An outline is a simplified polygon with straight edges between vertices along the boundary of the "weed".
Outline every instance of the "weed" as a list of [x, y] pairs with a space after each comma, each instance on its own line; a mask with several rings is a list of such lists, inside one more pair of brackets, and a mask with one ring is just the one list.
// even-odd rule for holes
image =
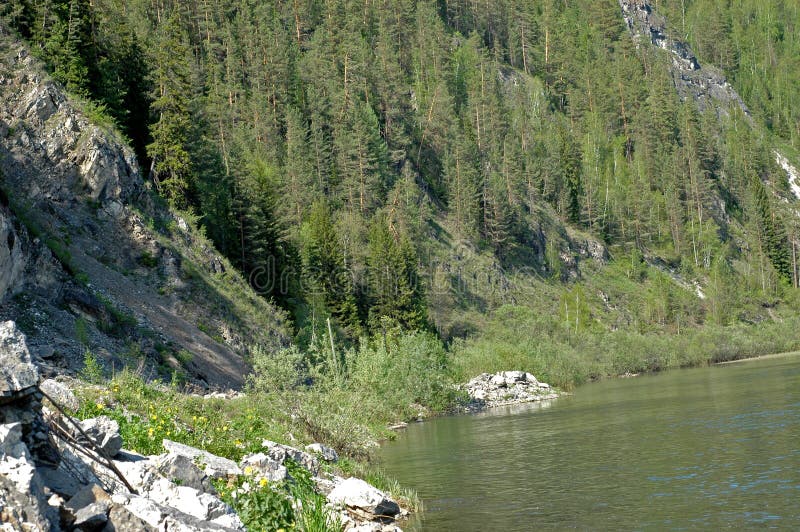
[[90, 350], [86, 350], [84, 354], [84, 362], [83, 367], [79, 374], [82, 379], [90, 383], [98, 384], [104, 381], [104, 374], [102, 366], [94, 354]]
[[145, 251], [138, 257], [137, 262], [141, 265], [148, 268], [155, 268], [158, 264], [158, 259], [152, 255], [149, 251]]
[[175, 357], [181, 364], [185, 366], [189, 364], [193, 360], [194, 356], [191, 352], [185, 349], [181, 349], [176, 353]]
[[75, 329], [75, 336], [78, 341], [85, 346], [89, 345], [88, 323], [84, 317], [80, 317], [76, 319], [74, 327]]

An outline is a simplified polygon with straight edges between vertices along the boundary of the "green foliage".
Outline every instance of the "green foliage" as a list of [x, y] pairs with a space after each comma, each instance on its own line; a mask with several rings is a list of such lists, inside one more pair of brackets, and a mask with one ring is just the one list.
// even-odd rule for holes
[[[83, 368], [80, 370], [79, 375], [82, 379], [90, 383], [99, 384], [104, 381], [104, 371], [102, 366], [98, 359], [88, 348], [84, 353]], [[76, 335], [78, 331], [77, 328], [77, 321], [76, 324]]]
[[680, 367], [687, 367], [766, 354], [796, 350], [800, 345], [790, 331], [799, 324], [796, 317], [778, 322], [723, 327], [709, 326], [702, 329], [690, 329], [679, 334], [642, 333], [623, 330], [613, 331], [585, 331], [575, 335], [574, 330], [565, 329], [556, 318], [536, 314], [528, 309], [510, 306], [499, 309], [482, 337], [453, 344], [453, 371], [457, 380], [463, 381], [482, 372], [496, 372], [512, 367], [531, 372], [541, 380], [568, 389], [590, 380], [629, 373], [651, 372]]
[[149, 268], [155, 268], [158, 264], [158, 259], [152, 255], [149, 251], [145, 251], [138, 257], [137, 262], [143, 266]]
[[295, 389], [304, 384], [308, 377], [307, 359], [297, 347], [293, 346], [278, 351], [274, 353], [268, 352], [262, 347], [254, 347], [252, 354], [253, 373], [251, 379], [251, 385], [254, 390], [270, 393], [287, 391]]
[[[403, 287], [433, 236], [418, 229], [447, 219], [455, 237], [490, 250], [506, 266], [529, 266], [533, 256], [563, 281], [569, 277], [557, 255], [566, 251], [564, 224], [584, 228], [626, 253], [644, 251], [704, 279], [729, 242], [760, 251], [736, 257], [752, 267], [733, 270], [732, 276], [761, 284], [761, 296], [775, 297], [781, 290], [770, 277], [795, 278], [788, 259], [788, 220], [751, 187], [752, 175], [779, 185], [784, 179], [770, 161], [769, 138], [735, 111], [720, 120], [712, 108], [702, 113], [676, 96], [666, 53], [633, 46], [614, 2], [522, 4], [502, 0], [485, 7], [458, 1], [444, 4], [391, 2], [365, 5], [361, 17], [333, 16], [334, 5], [223, 2], [197, 9], [183, 0], [165, 5], [76, 0], [36, 3], [14, 0], [2, 12], [71, 91], [91, 98], [87, 113], [104, 123], [106, 113], [123, 126], [161, 193], [175, 206], [195, 211], [214, 242], [259, 291], [295, 314], [297, 329], [314, 330], [332, 315], [338, 333], [351, 342], [387, 315], [410, 327], [421, 327], [430, 319], [419, 281]], [[700, 0], [659, 5], [678, 35], [688, 35], [701, 58], [725, 68], [766, 129], [791, 144], [797, 135], [795, 84], [789, 82], [796, 43], [785, 38], [798, 15], [782, 5], [762, 8], [752, 1], [733, 6]], [[525, 256], [549, 212], [557, 213], [559, 230], [548, 234], [545, 253]], [[770, 61], [783, 65], [774, 76], [758, 75]], [[718, 215], [721, 200], [734, 219]], [[762, 42], [772, 53], [756, 53]]]
[[296, 528], [296, 517], [291, 500], [282, 486], [272, 486], [264, 481], [263, 485], [251, 477], [243, 476], [238, 478], [232, 486], [218, 486], [223, 500], [232, 506], [248, 530], [292, 530]]
[[88, 346], [90, 341], [89, 337], [88, 324], [86, 318], [80, 317], [75, 320], [75, 336], [78, 341], [85, 346]]

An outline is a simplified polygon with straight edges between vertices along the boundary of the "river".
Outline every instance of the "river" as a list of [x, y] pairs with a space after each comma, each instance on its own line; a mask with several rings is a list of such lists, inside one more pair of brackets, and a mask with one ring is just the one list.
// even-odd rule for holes
[[574, 393], [545, 404], [499, 408], [478, 414], [444, 417], [413, 425], [380, 450], [385, 471], [418, 492], [426, 508], [420, 517], [403, 525], [406, 530], [445, 531], [524, 531], [536, 529], [700, 529], [771, 527], [800, 530], [800, 356], [793, 355], [719, 366], [674, 371], [628, 379], [611, 379], [579, 387]]

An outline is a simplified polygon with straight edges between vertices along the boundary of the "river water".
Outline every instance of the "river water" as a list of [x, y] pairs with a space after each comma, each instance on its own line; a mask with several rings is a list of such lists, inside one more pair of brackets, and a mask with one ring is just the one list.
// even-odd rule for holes
[[612, 379], [580, 387], [573, 394], [540, 406], [532, 405], [502, 408], [479, 414], [445, 417], [412, 426], [381, 449], [382, 464], [387, 473], [418, 491], [426, 508], [421, 517], [403, 525], [406, 530], [455, 531], [524, 531], [536, 529], [662, 529], [775, 528], [800, 530], [800, 356], [787, 356], [705, 368], [675, 371], [629, 379]]

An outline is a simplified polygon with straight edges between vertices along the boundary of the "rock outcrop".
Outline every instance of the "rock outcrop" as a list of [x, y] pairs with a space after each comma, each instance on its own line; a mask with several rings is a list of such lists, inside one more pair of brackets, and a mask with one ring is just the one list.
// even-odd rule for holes
[[701, 112], [708, 108], [712, 108], [719, 114], [727, 114], [732, 106], [738, 108], [748, 117], [750, 112], [744, 102], [719, 69], [709, 65], [702, 65], [692, 51], [687, 43], [673, 38], [668, 34], [664, 17], [656, 13], [648, 0], [619, 0], [625, 22], [635, 41], [646, 42], [669, 52], [672, 59], [671, 68], [676, 88], [682, 99], [693, 99]]
[[553, 390], [549, 384], [538, 381], [534, 375], [521, 371], [506, 371], [493, 374], [484, 373], [472, 379], [463, 387], [474, 404], [480, 407], [489, 407], [509, 405], [520, 403], [542, 401], [556, 398], [560, 395]]
[[[13, 322], [0, 323], [0, 530], [56, 531], [61, 530], [115, 530], [121, 532], [172, 530], [193, 532], [245, 530], [243, 522], [212, 485], [213, 478], [227, 486], [239, 484], [248, 489], [268, 483], [295, 482], [289, 471], [302, 466], [327, 499], [329, 508], [347, 530], [399, 531], [393, 520], [404, 514], [399, 505], [388, 496], [362, 480], [323, 474], [317, 455], [328, 462], [337, 459], [335, 449], [319, 444], [308, 446], [314, 454], [266, 440], [263, 445], [265, 452], [248, 455], [240, 463], [170, 440], [163, 440], [164, 455], [145, 456], [124, 450], [117, 422], [105, 416], [78, 421], [42, 406], [40, 375], [32, 360], [24, 336]], [[75, 399], [64, 385], [53, 381], [46, 386], [54, 408], [63, 397]], [[293, 507], [300, 507], [300, 501], [293, 501]]]
[[[247, 284], [191, 225], [154, 201], [132, 150], [115, 130], [97, 119], [97, 109], [68, 96], [61, 86], [50, 78], [40, 61], [0, 21], [0, 319], [14, 319], [24, 328], [45, 377], [80, 372], [87, 347], [106, 368], [143, 364], [147, 376], [168, 378], [173, 371], [201, 390], [239, 388], [248, 369], [242, 357], [250, 342], [279, 346], [288, 338], [281, 313], [250, 290]], [[217, 292], [233, 282], [240, 299], [233, 301]], [[160, 350], [156, 346], [170, 346], [170, 353]]]

